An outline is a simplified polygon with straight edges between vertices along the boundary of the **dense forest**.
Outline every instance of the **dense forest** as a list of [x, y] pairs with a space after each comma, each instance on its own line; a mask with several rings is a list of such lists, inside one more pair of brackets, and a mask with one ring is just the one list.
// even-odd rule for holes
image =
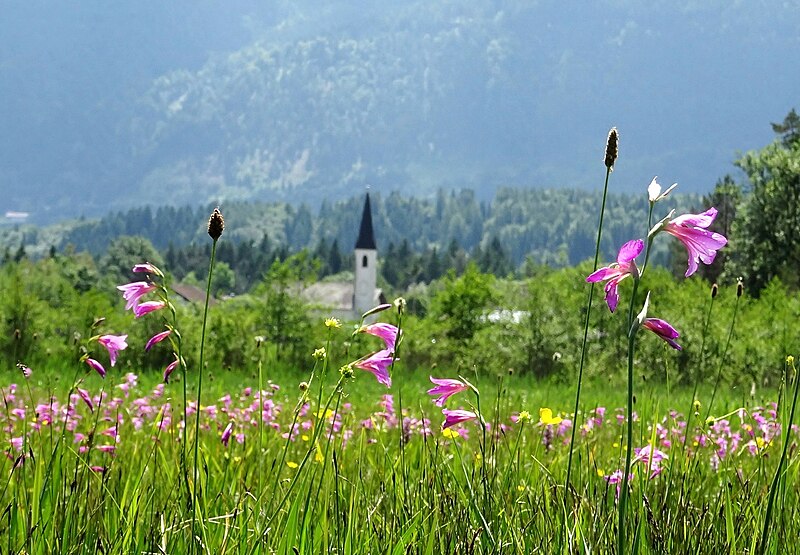
[[[429, 282], [453, 268], [461, 273], [468, 259], [476, 262], [482, 270], [502, 276], [516, 273], [524, 265], [560, 267], [576, 264], [594, 254], [596, 220], [592, 215], [602, 195], [575, 190], [529, 190], [505, 188], [488, 202], [479, 201], [473, 190], [441, 191], [431, 200], [398, 195], [373, 195], [373, 218], [383, 276], [390, 285], [402, 289], [416, 282]], [[320, 277], [351, 269], [350, 260], [364, 200], [363, 194], [335, 203], [323, 202], [317, 213], [304, 204], [296, 208], [286, 203], [228, 203], [221, 206], [229, 223], [225, 241], [220, 246], [219, 258], [236, 272], [235, 291], [243, 292], [263, 275], [275, 259], [284, 260], [288, 255], [307, 248], [320, 260]], [[8, 259], [16, 255], [21, 248], [30, 256], [41, 256], [53, 250], [85, 251], [98, 258], [131, 242], [124, 237], [140, 237], [163, 255], [177, 277], [182, 278], [190, 272], [202, 273], [208, 256], [204, 225], [210, 207], [168, 207], [147, 207], [112, 213], [98, 220], [80, 221], [43, 228], [24, 226], [9, 230], [0, 241]], [[603, 256], [611, 256], [626, 238], [644, 232], [641, 222], [646, 218], [647, 202], [643, 195], [611, 194], [608, 203], [608, 221], [603, 242]], [[700, 207], [700, 196], [676, 194], [670, 201], [671, 207], [684, 211]], [[668, 262], [667, 246], [659, 244], [652, 259], [662, 265]]]

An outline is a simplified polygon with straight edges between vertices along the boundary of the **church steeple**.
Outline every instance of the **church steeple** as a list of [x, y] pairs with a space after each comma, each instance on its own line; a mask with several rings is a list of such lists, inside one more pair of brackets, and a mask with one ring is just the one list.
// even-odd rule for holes
[[376, 250], [376, 246], [372, 223], [371, 209], [369, 193], [367, 191], [364, 205], [358, 237], [355, 246], [356, 249], [365, 249]]
[[353, 306], [356, 317], [375, 306], [376, 302], [377, 260], [377, 250], [372, 223], [371, 209], [369, 193], [366, 194], [362, 218], [354, 254], [355, 261]]

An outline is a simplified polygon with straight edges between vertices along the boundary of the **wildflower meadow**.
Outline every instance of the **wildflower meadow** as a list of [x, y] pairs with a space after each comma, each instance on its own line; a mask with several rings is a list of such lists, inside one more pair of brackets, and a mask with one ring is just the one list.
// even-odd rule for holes
[[[225, 220], [216, 208], [208, 221], [210, 244], [204, 303], [188, 307], [178, 301], [168, 267], [143, 259], [130, 266], [129, 281], [114, 282], [110, 299], [85, 297], [53, 309], [47, 324], [72, 330], [61, 346], [38, 337], [3, 374], [1, 385], [0, 554], [115, 553], [299, 554], [614, 553], [793, 553], [800, 535], [797, 403], [799, 381], [791, 338], [793, 301], [767, 290], [758, 301], [784, 310], [781, 322], [746, 295], [744, 282], [710, 287], [695, 274], [728, 248], [728, 238], [710, 228], [720, 212], [712, 205], [688, 214], [666, 208], [676, 186], [663, 188], [656, 177], [640, 194], [648, 213], [638, 237], [617, 238], [615, 259], [601, 258], [606, 195], [618, 155], [619, 136], [613, 128], [606, 141], [603, 204], [590, 217], [598, 222], [594, 260], [560, 273], [534, 276], [527, 285], [529, 326], [508, 322], [491, 327], [487, 302], [504, 286], [471, 270], [447, 279], [425, 324], [405, 295], [379, 303], [352, 321], [316, 310], [299, 334], [314, 345], [296, 355], [249, 323], [250, 314], [283, 308], [274, 330], [299, 326], [289, 287], [267, 296], [266, 305], [235, 299], [210, 303], [218, 243], [225, 241]], [[654, 244], [666, 242], [681, 253], [683, 279], [667, 283], [662, 270], [650, 263]], [[552, 369], [551, 378], [520, 371], [508, 351], [524, 339], [521, 350], [534, 367]], [[749, 377], [743, 367], [762, 363], [773, 370], [771, 381]], [[19, 315], [44, 311], [44, 307], [19, 301]], [[43, 327], [18, 325], [28, 333], [50, 337]], [[32, 267], [16, 267], [18, 284]]]

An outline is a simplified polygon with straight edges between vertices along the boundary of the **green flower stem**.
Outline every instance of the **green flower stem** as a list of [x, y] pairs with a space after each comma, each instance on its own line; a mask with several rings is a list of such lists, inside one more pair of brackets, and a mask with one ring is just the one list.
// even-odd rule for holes
[[781, 456], [770, 487], [769, 497], [762, 532], [756, 552], [760, 555], [766, 553], [774, 503], [784, 463], [785, 462], [792, 431], [792, 426], [800, 388], [800, 378], [795, 367], [793, 358], [786, 360], [794, 374], [794, 381], [795, 383], [792, 403], [788, 422], [784, 423], [783, 427], [785, 431]]
[[734, 311], [725, 346], [719, 361], [717, 374], [706, 414], [707, 418], [710, 414], [717, 390], [721, 379], [721, 375], [724, 363], [732, 338], [737, 317], [740, 297], [738, 295], [734, 307]]
[[[653, 238], [648, 236], [646, 244], [645, 260], [639, 275], [634, 277], [634, 282], [628, 314], [628, 352], [627, 375], [627, 403], [626, 414], [627, 420], [626, 437], [626, 460], [622, 480], [622, 485], [619, 502], [617, 554], [622, 555], [625, 551], [625, 516], [628, 497], [628, 486], [632, 455], [633, 421], [633, 393], [635, 337], [639, 327], [635, 322], [634, 308], [641, 277], [645, 272], [649, 259]], [[650, 229], [654, 204], [651, 201], [648, 218], [648, 230]]]
[[200, 408], [202, 388], [202, 380], [204, 360], [204, 347], [207, 325], [207, 320], [211, 286], [217, 243], [218, 239], [213, 239], [209, 267], [202, 325], [198, 372], [198, 383], [195, 418], [194, 457], [193, 472], [192, 495], [192, 546], [195, 546], [197, 517], [198, 509], [197, 504], [198, 494], [198, 465], [200, 418]]
[[633, 324], [633, 310], [639, 283], [638, 278], [634, 283], [629, 312], [627, 382], [627, 404], [626, 415], [627, 419], [626, 460], [623, 474], [619, 502], [618, 531], [617, 554], [622, 555], [625, 551], [625, 515], [628, 496], [628, 485], [631, 463], [633, 428], [633, 373], [634, 359], [635, 337], [639, 327]]
[[[571, 483], [570, 483], [576, 431], [578, 427], [578, 413], [580, 405], [580, 399], [582, 382], [588, 338], [591, 311], [593, 300], [595, 285], [593, 282], [590, 288], [584, 325], [584, 332], [579, 367], [579, 373], [577, 382], [575, 404], [573, 415], [573, 424], [571, 434], [567, 471], [565, 481], [565, 490], [569, 491]], [[607, 166], [597, 233], [593, 271], [597, 270], [599, 261], [600, 249], [609, 178], [611, 172], [611, 168]]]

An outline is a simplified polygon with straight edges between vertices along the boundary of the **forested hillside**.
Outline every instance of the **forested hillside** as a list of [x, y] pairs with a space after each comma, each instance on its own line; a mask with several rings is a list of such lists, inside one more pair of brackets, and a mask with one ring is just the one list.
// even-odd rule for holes
[[[557, 267], [575, 264], [593, 255], [597, 224], [594, 212], [601, 199], [601, 194], [575, 190], [533, 190], [504, 188], [491, 201], [480, 201], [472, 190], [450, 191], [440, 190], [434, 199], [423, 199], [392, 193], [387, 196], [373, 194], [373, 219], [380, 255], [392, 260], [399, 251], [421, 253], [435, 249], [441, 254], [448, 250], [461, 249], [479, 258], [482, 251], [491, 251], [505, 260], [500, 267], [512, 272], [528, 258], [532, 263]], [[333, 203], [324, 201], [319, 209], [282, 203], [228, 203], [221, 205], [228, 223], [227, 240], [243, 249], [241, 257], [246, 258], [262, 244], [265, 252], [280, 247], [288, 253], [310, 248], [328, 258], [332, 244], [344, 255], [351, 254], [361, 215], [364, 195], [358, 195], [346, 200]], [[43, 255], [53, 248], [60, 251], [67, 247], [101, 256], [117, 237], [140, 235], [161, 251], [184, 247], [196, 242], [205, 243], [204, 223], [210, 208], [196, 206], [166, 207], [146, 207], [110, 214], [98, 220], [77, 221], [48, 228], [25, 226], [9, 230], [0, 240], [0, 246], [11, 255], [22, 245], [29, 255]], [[606, 229], [603, 239], [603, 255], [610, 258], [627, 238], [645, 233], [640, 224], [646, 219], [647, 204], [644, 195], [612, 194], [609, 199]], [[700, 208], [700, 196], [676, 194], [670, 201], [678, 209]], [[667, 251], [658, 246], [652, 258], [657, 263], [666, 263]], [[407, 254], [396, 263], [406, 266]], [[235, 266], [237, 257], [230, 261]]]
[[759, 148], [769, 141], [769, 125], [795, 105], [800, 45], [796, 39], [800, 13], [792, 4], [707, 2], [595, 2], [580, 6], [551, 1], [399, 2], [254, 2], [239, 0], [218, 5], [182, 1], [101, 3], [85, 0], [65, 6], [13, 1], [3, 8], [4, 30], [0, 40], [0, 182], [5, 210], [30, 211], [31, 221], [49, 222], [149, 204], [154, 206], [258, 200], [307, 203], [314, 210], [325, 200], [346, 199], [368, 184], [387, 199], [392, 191], [430, 196], [434, 190], [472, 188], [480, 200], [488, 200], [499, 187], [596, 187], [603, 139], [611, 124], [620, 127], [622, 150], [617, 168], [618, 190], [637, 191], [655, 174], [683, 184], [685, 191], [706, 192], [727, 169], [737, 149]]

